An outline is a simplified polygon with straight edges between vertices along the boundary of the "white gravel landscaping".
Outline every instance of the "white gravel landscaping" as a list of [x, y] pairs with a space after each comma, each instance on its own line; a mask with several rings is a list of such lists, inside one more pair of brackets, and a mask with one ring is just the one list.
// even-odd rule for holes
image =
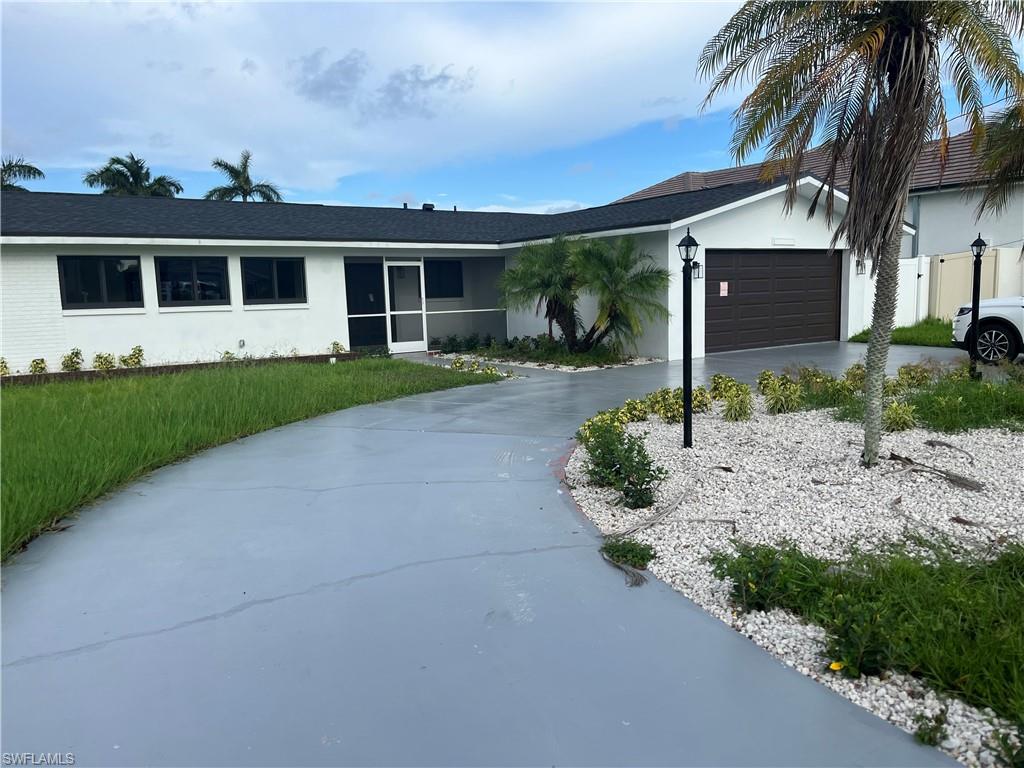
[[682, 424], [667, 425], [657, 417], [626, 427], [635, 434], [647, 433], [646, 444], [655, 462], [669, 471], [652, 508], [633, 511], [619, 504], [616, 491], [589, 485], [584, 470], [586, 449], [575, 450], [566, 467], [566, 478], [580, 507], [605, 534], [622, 531], [681, 500], [677, 508], [664, 520], [634, 537], [653, 546], [657, 554], [649, 570], [711, 613], [736, 628], [784, 662], [909, 732], [916, 730], [915, 714], [933, 715], [944, 705], [948, 707], [948, 737], [941, 747], [967, 766], [994, 766], [998, 754], [991, 739], [995, 730], [1011, 732], [1011, 724], [956, 700], [938, 696], [919, 680], [901, 674], [852, 680], [827, 670], [824, 632], [783, 611], [738, 613], [729, 605], [729, 583], [715, 578], [706, 559], [714, 551], [731, 551], [730, 538], [775, 545], [787, 540], [816, 557], [841, 558], [854, 546], [868, 551], [915, 536], [946, 538], [975, 551], [991, 550], [1006, 540], [1024, 540], [1024, 435], [994, 428], [951, 435], [919, 429], [883, 436], [883, 449], [982, 482], [980, 492], [961, 488], [934, 474], [906, 471], [901, 464], [889, 460], [868, 471], [859, 465], [862, 435], [860, 425], [835, 421], [825, 410], [771, 416], [757, 396], [751, 422], [727, 422], [716, 413], [694, 415], [694, 448], [682, 449]]
[[575, 367], [542, 362], [526, 361], [503, 360], [467, 353], [437, 353], [436, 358], [444, 360], [450, 360], [458, 357], [462, 357], [468, 360], [475, 360], [483, 364], [550, 370], [571, 373], [586, 372], [604, 369], [626, 367], [664, 362], [664, 358], [648, 357], [633, 357], [622, 363]]

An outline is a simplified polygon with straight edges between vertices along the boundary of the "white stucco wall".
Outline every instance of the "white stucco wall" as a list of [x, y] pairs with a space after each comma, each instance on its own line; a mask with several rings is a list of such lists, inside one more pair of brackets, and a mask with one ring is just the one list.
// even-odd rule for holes
[[[147, 364], [218, 359], [225, 350], [240, 355], [266, 356], [274, 352], [285, 355], [295, 350], [303, 354], [326, 353], [334, 339], [348, 346], [343, 266], [340, 253], [325, 249], [196, 249], [164, 247], [96, 246], [51, 247], [5, 246], [0, 261], [0, 299], [3, 325], [0, 329], [0, 352], [12, 370], [26, 371], [31, 358], [45, 357], [50, 370], [59, 370], [60, 358], [75, 346], [82, 349], [87, 366], [97, 352], [125, 354], [136, 344], [143, 347]], [[60, 302], [57, 254], [140, 256], [144, 304], [142, 309], [63, 310]], [[231, 305], [204, 307], [158, 307], [154, 259], [156, 255], [191, 256], [198, 255], [227, 255]], [[301, 256], [305, 258], [307, 293], [307, 304], [243, 305], [240, 256]]]
[[912, 203], [920, 206], [918, 215], [920, 223], [918, 242], [918, 253], [926, 255], [941, 255], [966, 251], [979, 232], [992, 248], [1001, 247], [1016, 247], [1018, 252], [1024, 240], [1024, 184], [1017, 187], [1008, 204], [999, 215], [987, 214], [976, 222], [975, 216], [978, 199], [977, 192], [965, 197], [960, 189], [915, 194], [912, 198]]

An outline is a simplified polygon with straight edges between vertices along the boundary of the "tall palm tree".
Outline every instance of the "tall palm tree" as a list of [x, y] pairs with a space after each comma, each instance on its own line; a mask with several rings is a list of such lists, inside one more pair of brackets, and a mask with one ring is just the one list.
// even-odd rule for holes
[[575, 308], [579, 293], [574, 267], [574, 241], [561, 237], [555, 237], [550, 243], [525, 245], [519, 253], [517, 263], [501, 275], [499, 286], [505, 307], [515, 310], [533, 308], [547, 320], [549, 338], [553, 339], [553, 325], [557, 324], [569, 349], [575, 349], [579, 322]]
[[229, 184], [215, 187], [206, 193], [205, 198], [216, 200], [234, 200], [240, 197], [243, 202], [254, 199], [266, 202], [282, 202], [282, 197], [275, 185], [266, 181], [253, 182], [250, 174], [251, 154], [248, 150], [243, 150], [237, 165], [228, 162], [220, 158], [215, 158], [212, 162], [212, 166], [221, 171], [227, 176]]
[[627, 345], [635, 348], [636, 340], [642, 333], [644, 321], [667, 320], [669, 313], [661, 298], [667, 291], [670, 279], [670, 271], [656, 265], [649, 254], [639, 250], [633, 237], [623, 237], [611, 243], [593, 239], [580, 247], [576, 255], [576, 268], [581, 292], [593, 295], [597, 302], [597, 316], [592, 326], [578, 343], [581, 352], [600, 344], [607, 338], [611, 338], [620, 350]]
[[988, 123], [984, 142], [982, 146], [978, 172], [979, 180], [986, 186], [977, 211], [978, 217], [987, 211], [997, 213], [1003, 210], [1008, 203], [1014, 187], [1024, 184], [1024, 97], [997, 115]]
[[[730, 149], [738, 163], [767, 143], [763, 177], [787, 173], [786, 211], [795, 205], [801, 160], [817, 140], [829, 161], [823, 177], [826, 217], [832, 220], [836, 177], [848, 173], [848, 204], [834, 232], [833, 247], [843, 239], [852, 253], [871, 259], [876, 283], [867, 365], [863, 464], [877, 463], [881, 436], [882, 390], [895, 311], [900, 243], [911, 178], [925, 142], [936, 135], [944, 154], [948, 139], [940, 77], [940, 50], [956, 97], [978, 141], [984, 136], [983, 83], [998, 93], [1024, 93], [1024, 82], [1011, 37], [1024, 31], [1024, 4], [1017, 2], [982, 3], [975, 0], [862, 0], [747, 1], [704, 48], [697, 71], [712, 80], [705, 106], [728, 87], [757, 81], [735, 112], [736, 125]], [[819, 189], [808, 211], [812, 215], [824, 192]]]
[[129, 153], [126, 158], [112, 156], [105, 165], [85, 174], [83, 180], [86, 185], [94, 188], [98, 187], [103, 189], [103, 194], [129, 196], [174, 197], [183, 191], [183, 185], [176, 179], [166, 175], [161, 175], [154, 178], [145, 161]]
[[3, 158], [0, 170], [0, 188], [4, 191], [29, 191], [15, 182], [26, 180], [35, 180], [45, 178], [45, 174], [37, 167], [25, 161], [23, 157], [8, 156]]

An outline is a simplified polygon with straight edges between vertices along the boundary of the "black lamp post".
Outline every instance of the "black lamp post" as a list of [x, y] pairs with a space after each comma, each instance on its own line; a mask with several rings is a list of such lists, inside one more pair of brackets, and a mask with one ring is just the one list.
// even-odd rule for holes
[[971, 245], [971, 250], [973, 254], [973, 272], [972, 295], [971, 326], [972, 341], [970, 347], [970, 376], [974, 379], [980, 379], [982, 374], [977, 370], [979, 327], [980, 299], [980, 288], [982, 264], [982, 257], [987, 247], [987, 243], [982, 239], [980, 232], [978, 237]]
[[699, 278], [701, 267], [695, 260], [699, 244], [691, 235], [688, 227], [686, 234], [679, 242], [677, 246], [683, 262], [683, 303], [684, 337], [683, 357], [684, 371], [684, 448], [692, 447], [692, 415], [693, 411], [692, 396], [692, 279]]

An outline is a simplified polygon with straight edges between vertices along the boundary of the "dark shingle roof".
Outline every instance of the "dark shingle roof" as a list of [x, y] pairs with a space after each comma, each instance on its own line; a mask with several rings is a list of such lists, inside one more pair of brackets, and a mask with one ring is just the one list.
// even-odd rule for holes
[[294, 204], [250, 203], [63, 193], [4, 192], [0, 198], [0, 233], [15, 236], [173, 238], [201, 239], [292, 240], [346, 242], [377, 241], [398, 242], [490, 244], [526, 241], [561, 234], [576, 234], [669, 223], [749, 197], [771, 187], [753, 180], [737, 184], [555, 214], [530, 214]]
[[[921, 191], [943, 187], [956, 187], [973, 182], [977, 165], [977, 159], [972, 146], [972, 134], [962, 133], [950, 138], [947, 159], [945, 167], [940, 163], [938, 143], [933, 141], [926, 146], [915, 170], [911, 187], [912, 191]], [[633, 201], [755, 180], [760, 176], [761, 163], [707, 171], [690, 171], [679, 174], [621, 198], [618, 202]], [[804, 171], [819, 177], [824, 176], [827, 163], [825, 154], [819, 150], [812, 150], [806, 155], [803, 165]], [[841, 167], [837, 172], [836, 187], [843, 188], [847, 187], [848, 175]]]

